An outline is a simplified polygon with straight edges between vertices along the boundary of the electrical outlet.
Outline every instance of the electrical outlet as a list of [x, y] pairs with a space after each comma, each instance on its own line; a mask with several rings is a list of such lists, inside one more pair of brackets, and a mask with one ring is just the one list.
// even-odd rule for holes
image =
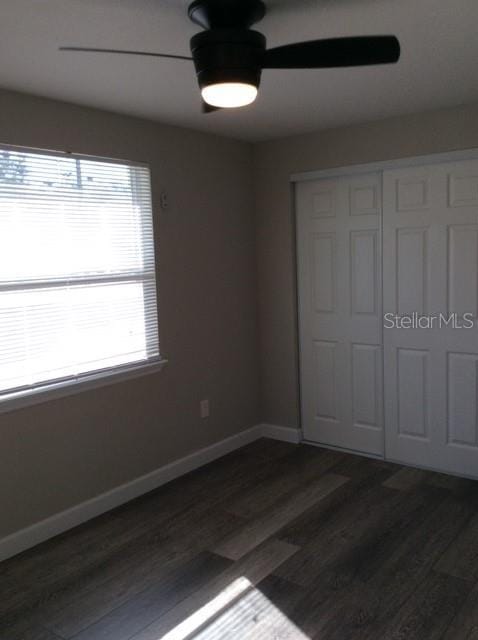
[[204, 419], [204, 418], [208, 418], [210, 414], [209, 402], [208, 398], [200, 401], [200, 417]]

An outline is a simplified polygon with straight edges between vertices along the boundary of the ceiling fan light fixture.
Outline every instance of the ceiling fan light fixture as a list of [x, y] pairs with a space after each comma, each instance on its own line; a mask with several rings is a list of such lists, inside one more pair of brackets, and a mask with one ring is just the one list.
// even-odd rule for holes
[[241, 82], [221, 82], [208, 85], [202, 88], [202, 96], [205, 102], [212, 106], [222, 108], [237, 108], [246, 106], [252, 104], [255, 100], [259, 91], [256, 86], [252, 84]]
[[60, 47], [61, 50], [70, 51], [124, 54], [193, 61], [202, 98], [202, 112], [206, 114], [221, 109], [230, 109], [247, 106], [254, 102], [257, 96], [263, 69], [328, 69], [397, 63], [400, 57], [400, 43], [394, 35], [351, 36], [292, 43], [268, 49], [265, 35], [250, 28], [266, 15], [266, 6], [263, 0], [193, 0], [188, 9], [189, 18], [204, 30], [193, 35], [190, 41], [191, 57], [183, 55], [134, 50], [72, 46]]
[[261, 79], [262, 63], [266, 48], [266, 39], [262, 34], [248, 29], [219, 28], [200, 32], [192, 36], [190, 45], [196, 71], [198, 82], [204, 102], [213, 107], [229, 109], [247, 106], [254, 102], [257, 96]]

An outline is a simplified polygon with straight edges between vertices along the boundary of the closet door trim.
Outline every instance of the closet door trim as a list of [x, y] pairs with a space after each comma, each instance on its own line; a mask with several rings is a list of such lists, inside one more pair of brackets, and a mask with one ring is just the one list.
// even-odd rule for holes
[[292, 184], [297, 183], [322, 179], [327, 178], [334, 178], [364, 173], [373, 173], [402, 168], [412, 168], [416, 166], [431, 164], [437, 164], [465, 160], [473, 160], [478, 158], [478, 148], [467, 149], [427, 155], [407, 157], [361, 164], [356, 164], [326, 169], [314, 170], [292, 174], [289, 179]]

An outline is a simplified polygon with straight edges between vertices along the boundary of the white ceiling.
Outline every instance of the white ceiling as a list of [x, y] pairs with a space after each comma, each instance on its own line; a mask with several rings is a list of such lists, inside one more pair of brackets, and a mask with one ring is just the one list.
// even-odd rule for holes
[[58, 45], [71, 45], [148, 50], [189, 55], [189, 39], [198, 29], [186, 17], [186, 0], [0, 0], [0, 87], [64, 100], [248, 140], [260, 140], [409, 113], [478, 101], [477, 63], [478, 59], [478, 2], [474, 0], [265, 0], [270, 12], [256, 28], [267, 36], [269, 47], [296, 41], [344, 35], [397, 34], [402, 44], [402, 57], [398, 65], [378, 67], [312, 71], [265, 71], [258, 99], [254, 105], [238, 110], [202, 115], [192, 62], [96, 54], [58, 52]]

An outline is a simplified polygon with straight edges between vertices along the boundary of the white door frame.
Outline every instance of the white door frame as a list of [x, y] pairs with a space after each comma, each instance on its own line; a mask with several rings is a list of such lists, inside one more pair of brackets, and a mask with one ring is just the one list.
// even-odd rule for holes
[[382, 171], [390, 169], [394, 169], [411, 167], [423, 164], [436, 164], [464, 160], [478, 159], [478, 147], [465, 149], [427, 155], [406, 157], [369, 163], [348, 165], [319, 170], [313, 170], [299, 173], [291, 174], [289, 181], [293, 184], [301, 182], [326, 178]]
[[[299, 298], [298, 267], [299, 254], [297, 224], [298, 220], [296, 206], [295, 188], [298, 183], [329, 178], [335, 178], [343, 176], [351, 176], [364, 173], [381, 172], [389, 170], [412, 167], [427, 164], [437, 164], [458, 161], [478, 159], [478, 148], [475, 147], [419, 156], [402, 157], [394, 159], [361, 164], [356, 164], [303, 172], [291, 174], [289, 180], [291, 188], [292, 213], [294, 222], [295, 242], [295, 271], [296, 305], [297, 349], [298, 356], [297, 365], [299, 396], [299, 426], [303, 442], [302, 418], [303, 414], [301, 380], [301, 345], [299, 328], [301, 319], [300, 314], [301, 307]], [[343, 450], [336, 447], [314, 443], [308, 443], [325, 448]], [[367, 455], [352, 450], [348, 451], [362, 455]], [[376, 457], [372, 454], [367, 457]], [[385, 427], [383, 433], [385, 439]]]

